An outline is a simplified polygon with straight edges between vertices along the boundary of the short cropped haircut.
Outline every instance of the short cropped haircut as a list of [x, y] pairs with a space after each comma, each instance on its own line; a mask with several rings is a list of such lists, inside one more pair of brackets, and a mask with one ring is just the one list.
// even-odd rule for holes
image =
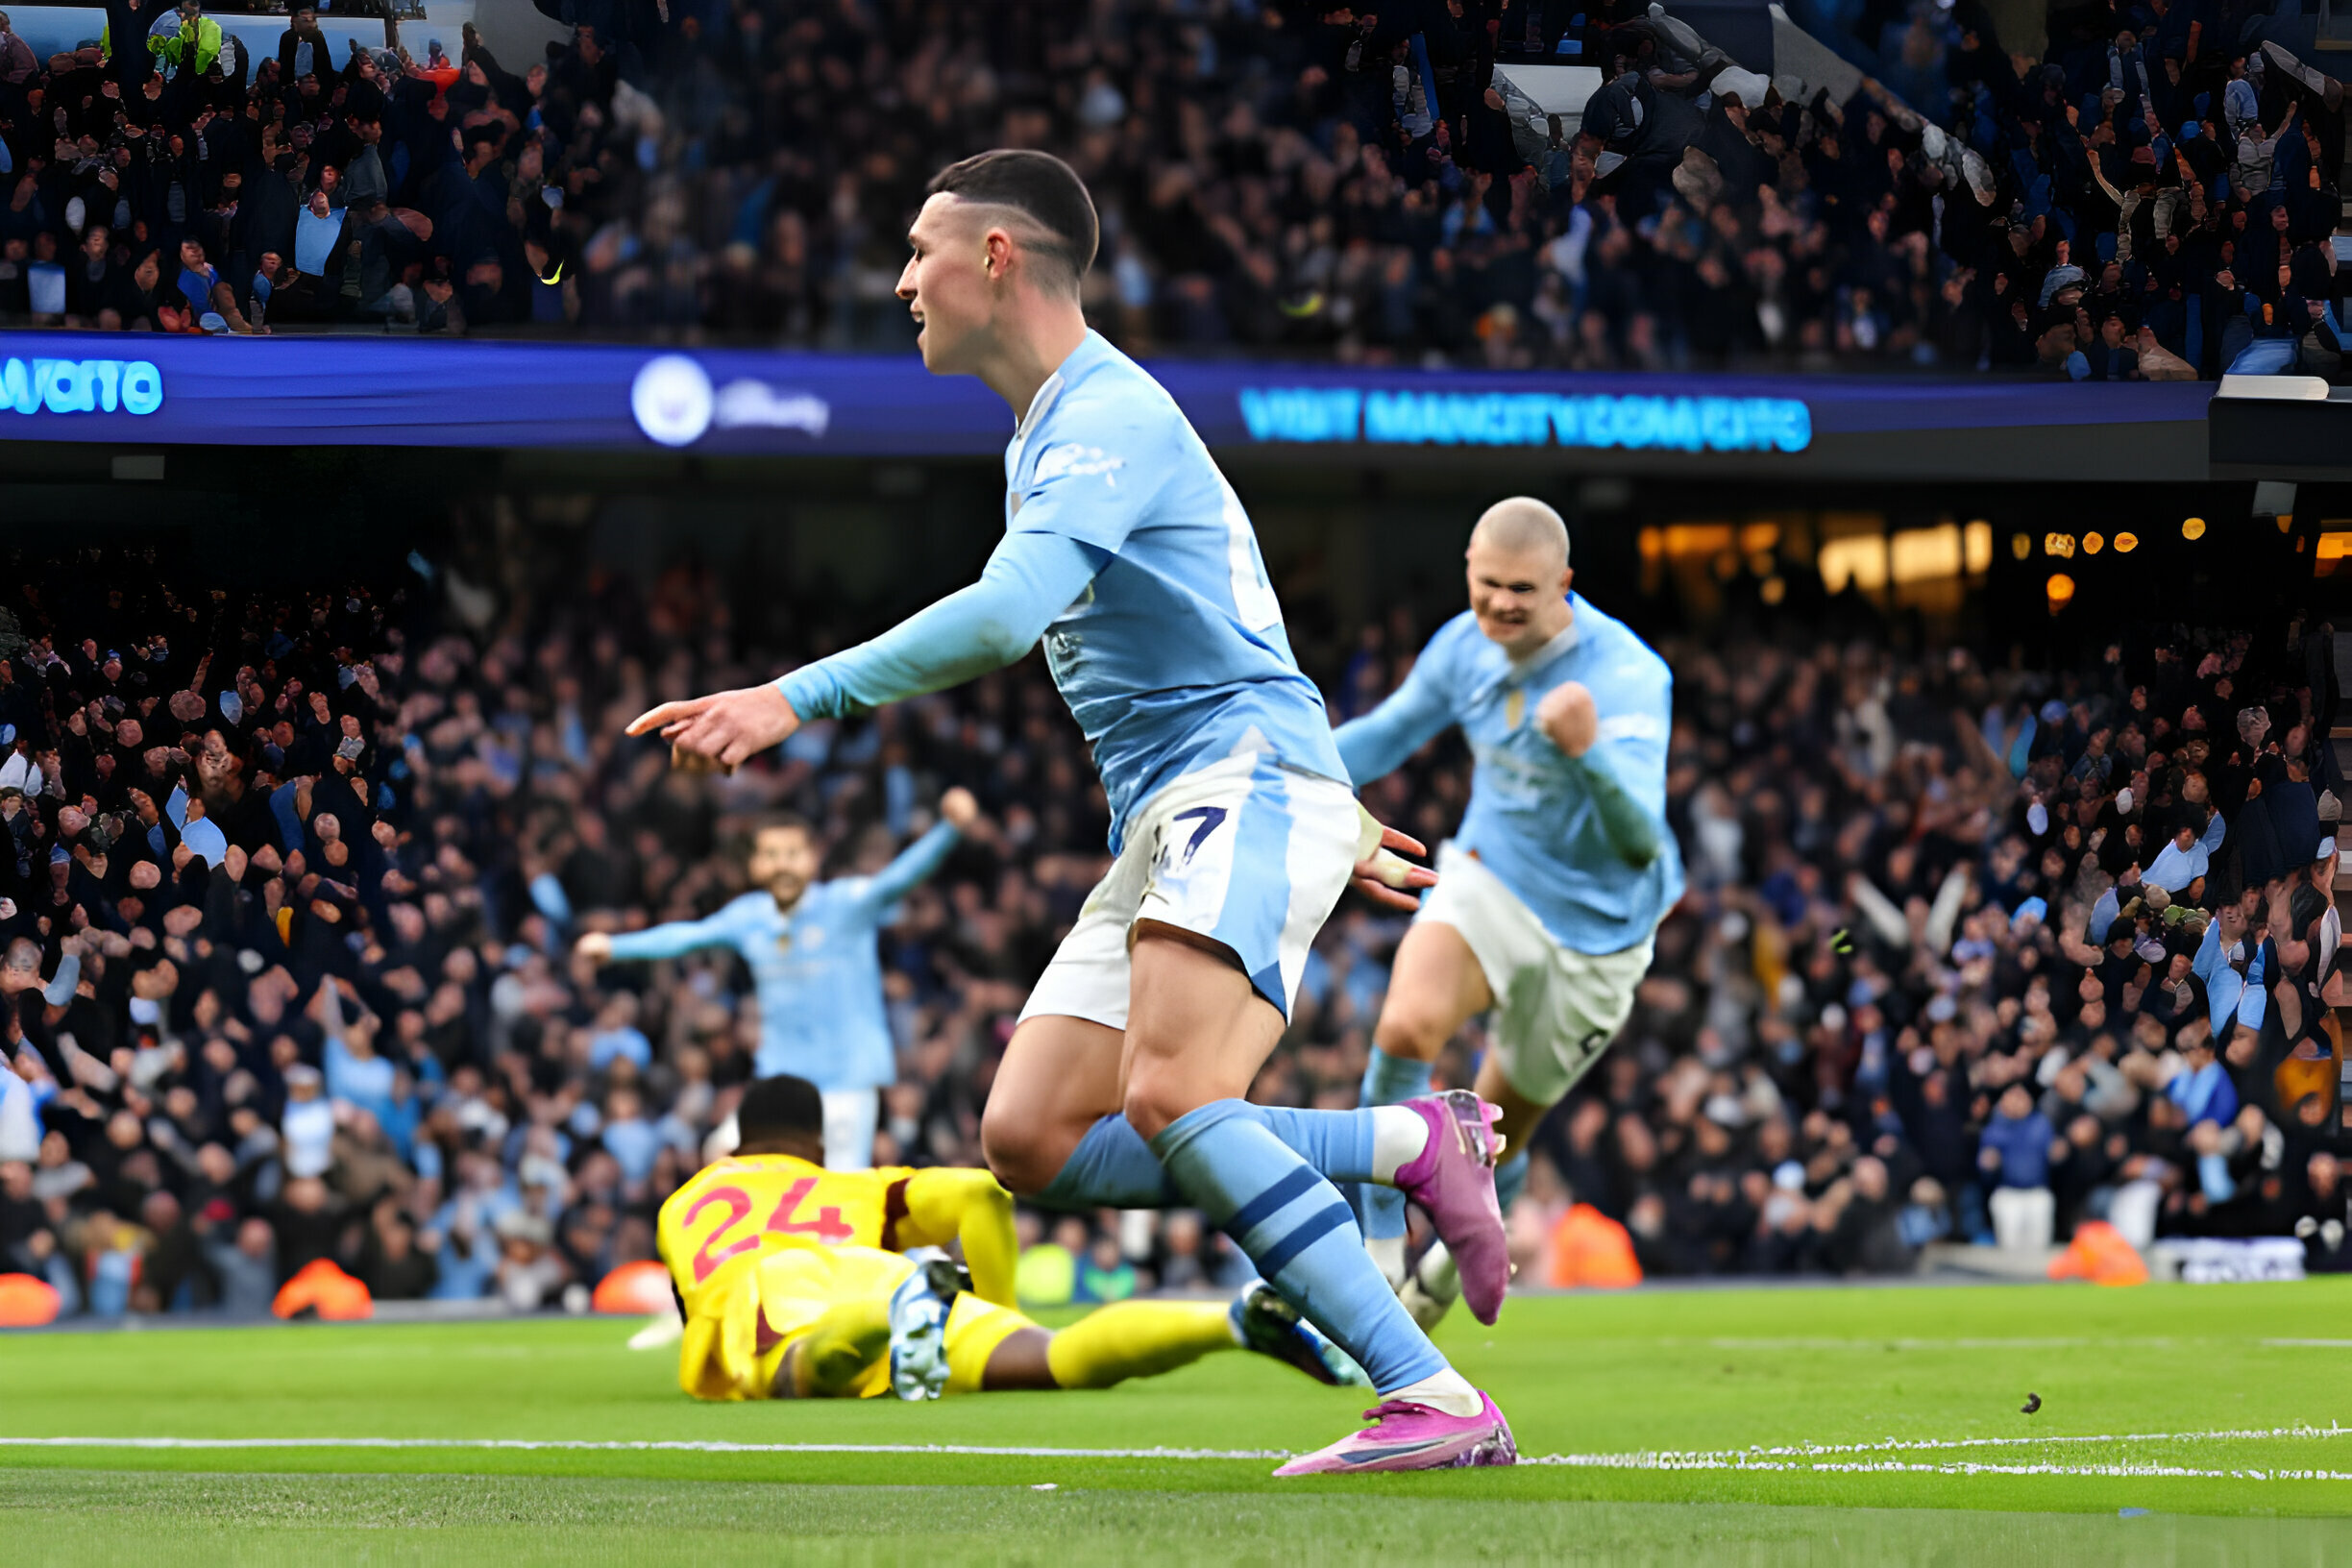
[[1519, 495], [1495, 503], [1482, 514], [1474, 528], [1473, 540], [1482, 539], [1507, 551], [1556, 551], [1564, 566], [1569, 558], [1569, 537], [1562, 518], [1555, 508], [1535, 498]]
[[822, 1136], [823, 1113], [821, 1093], [811, 1081], [787, 1073], [756, 1079], [745, 1091], [735, 1112], [741, 1145], [772, 1142], [796, 1136]]
[[814, 844], [818, 838], [815, 826], [808, 819], [796, 812], [784, 810], [762, 811], [743, 823], [739, 845], [739, 854], [748, 857], [760, 835], [772, 831], [793, 831], [800, 833]]
[[1095, 257], [1100, 237], [1097, 212], [1083, 181], [1065, 161], [1047, 153], [1019, 149], [999, 149], [974, 156], [943, 169], [928, 184], [927, 194], [951, 194], [964, 201], [1007, 207], [1026, 215], [1041, 232], [1024, 242], [1052, 268], [1066, 272], [1068, 289], [1074, 291]]

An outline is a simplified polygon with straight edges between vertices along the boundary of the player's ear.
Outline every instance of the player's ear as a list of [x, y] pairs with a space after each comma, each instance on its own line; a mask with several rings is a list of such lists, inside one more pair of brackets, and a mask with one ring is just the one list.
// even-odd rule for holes
[[1573, 568], [1563, 567], [1559, 584], [1559, 592], [1564, 599], [1571, 591], [1574, 575]]

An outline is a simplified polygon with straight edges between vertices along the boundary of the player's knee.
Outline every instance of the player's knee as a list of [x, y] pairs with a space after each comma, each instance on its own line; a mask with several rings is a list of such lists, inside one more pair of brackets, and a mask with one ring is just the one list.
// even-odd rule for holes
[[1123, 1108], [1126, 1119], [1147, 1142], [1174, 1121], [1203, 1103], [1189, 1086], [1167, 1074], [1148, 1072], [1139, 1064], [1131, 1073]]
[[991, 1171], [1012, 1193], [1034, 1194], [1047, 1187], [1059, 1172], [1069, 1151], [1050, 1147], [1049, 1132], [1034, 1116], [1024, 1117], [1015, 1109], [992, 1096], [983, 1112], [981, 1130], [982, 1152]]
[[1456, 1021], [1437, 1010], [1402, 1003], [1392, 996], [1388, 1006], [1383, 1011], [1374, 1035], [1377, 1046], [1391, 1057], [1428, 1062], [1434, 1061], [1458, 1029]]

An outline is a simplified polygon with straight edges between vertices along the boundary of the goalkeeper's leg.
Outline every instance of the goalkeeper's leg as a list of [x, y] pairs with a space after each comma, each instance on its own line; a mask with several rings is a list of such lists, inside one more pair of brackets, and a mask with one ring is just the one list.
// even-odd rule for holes
[[888, 1296], [848, 1301], [833, 1307], [787, 1348], [777, 1370], [772, 1394], [779, 1398], [828, 1398], [851, 1396], [868, 1371], [889, 1350], [891, 1332]]
[[1131, 1301], [1105, 1306], [1068, 1329], [1053, 1332], [1029, 1324], [1007, 1335], [989, 1356], [982, 1386], [986, 1390], [1104, 1388], [1130, 1379], [1171, 1372], [1214, 1352], [1239, 1348], [1227, 1305], [1218, 1303]]

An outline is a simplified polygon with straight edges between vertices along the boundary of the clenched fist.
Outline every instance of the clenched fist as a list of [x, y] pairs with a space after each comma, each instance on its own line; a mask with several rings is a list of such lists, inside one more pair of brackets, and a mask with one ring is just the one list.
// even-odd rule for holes
[[1564, 754], [1580, 758], [1597, 740], [1598, 713], [1592, 695], [1583, 684], [1570, 680], [1547, 692], [1536, 708], [1536, 725]]

